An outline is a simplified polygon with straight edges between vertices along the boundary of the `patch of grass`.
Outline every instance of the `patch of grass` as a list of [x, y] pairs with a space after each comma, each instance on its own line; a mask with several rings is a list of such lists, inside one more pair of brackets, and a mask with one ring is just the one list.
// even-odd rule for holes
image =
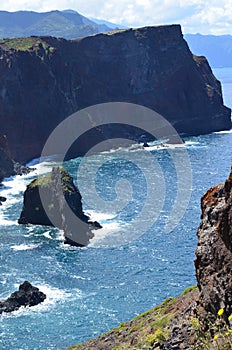
[[152, 323], [151, 326], [152, 328], [156, 327], [160, 328], [167, 325], [170, 320], [173, 316], [172, 314], [169, 314], [164, 316], [160, 318], [159, 318]]
[[[61, 179], [62, 186], [64, 191], [68, 193], [71, 193], [73, 190], [74, 192], [74, 187], [72, 183], [72, 180], [66, 169], [62, 168], [59, 168], [60, 175]], [[30, 190], [38, 186], [43, 187], [49, 186], [52, 180], [52, 177], [53, 171], [51, 172], [34, 180], [28, 185]]]
[[153, 346], [157, 341], [160, 345], [161, 344], [168, 338], [168, 331], [165, 329], [159, 328], [152, 334], [148, 334], [146, 338], [146, 343], [151, 346]]
[[197, 286], [195, 285], [191, 286], [190, 286], [185, 289], [181, 294], [181, 296], [183, 296], [190, 292], [191, 292], [197, 289]]
[[0, 42], [0, 46], [1, 46], [5, 49], [9, 50], [10, 49], [14, 49], [19, 51], [23, 51], [34, 50], [32, 49], [39, 50], [37, 49], [42, 48], [48, 53], [52, 53], [56, 50], [55, 49], [54, 47], [50, 47], [46, 41], [43, 41], [40, 37], [36, 37], [30, 36], [32, 37], [16, 38], [6, 38], [1, 41]]
[[48, 185], [51, 181], [51, 173], [48, 174], [44, 176], [40, 177], [39, 177], [35, 179], [28, 185], [29, 189], [32, 189], [39, 186], [44, 187]]
[[[130, 321], [121, 323], [119, 326], [99, 337], [84, 344], [80, 348], [68, 349], [71, 350], [78, 350], [107, 349], [120, 350], [150, 349], [155, 343], [160, 344], [164, 343], [169, 338], [172, 332], [173, 326], [177, 324], [173, 320], [178, 319], [178, 315], [184, 311], [186, 307], [189, 308], [189, 305], [192, 301], [191, 293], [188, 298], [185, 295], [191, 292], [195, 290], [196, 286], [188, 288], [182, 293], [185, 297], [181, 296], [174, 298], [168, 298], [161, 304], [135, 317]], [[184, 302], [181, 302], [183, 298]]]

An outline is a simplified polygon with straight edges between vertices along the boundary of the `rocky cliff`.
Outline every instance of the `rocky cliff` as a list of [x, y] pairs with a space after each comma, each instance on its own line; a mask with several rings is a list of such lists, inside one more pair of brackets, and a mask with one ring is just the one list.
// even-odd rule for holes
[[77, 246], [85, 246], [93, 236], [90, 228], [101, 228], [100, 224], [96, 222], [90, 222], [89, 217], [85, 215], [82, 208], [81, 195], [79, 191], [74, 184], [72, 178], [64, 168], [54, 167], [51, 173], [34, 180], [28, 185], [24, 195], [23, 208], [19, 220], [18, 219], [19, 224], [32, 224], [54, 226], [59, 228], [64, 231], [65, 242]]
[[[0, 135], [0, 184], [4, 178], [9, 177], [15, 175], [20, 175], [29, 173], [30, 169], [29, 168], [18, 163], [14, 161], [11, 157], [7, 139], [5, 135]], [[0, 204], [2, 201], [0, 197], [0, 199]]]
[[200, 299], [199, 306], [200, 310], [199, 314], [205, 317], [209, 314], [216, 316], [219, 309], [224, 308], [224, 317], [227, 319], [232, 312], [232, 224], [232, 170], [226, 182], [210, 188], [202, 198], [201, 202], [202, 212], [202, 221], [198, 231], [198, 244], [196, 252], [197, 257], [195, 263], [197, 280], [200, 293]]
[[[205, 58], [194, 56], [190, 51], [184, 39], [179, 25], [168, 26], [152, 27], [116, 31], [105, 34], [99, 34], [76, 40], [57, 39], [52, 37], [34, 37], [19, 39], [5, 39], [0, 44], [0, 118], [2, 133], [6, 134], [8, 138], [11, 152], [14, 159], [24, 161], [40, 155], [41, 150], [47, 138], [51, 132], [58, 124], [72, 113], [89, 106], [106, 102], [120, 101], [134, 103], [146, 106], [159, 113], [172, 123], [178, 132], [194, 135], [231, 128], [230, 110], [223, 105], [221, 86], [214, 76]], [[82, 155], [86, 151], [83, 137], [74, 150], [72, 156]], [[100, 141], [92, 133], [91, 137], [87, 136], [86, 143]], [[103, 139], [107, 137], [107, 132]]]
[[82, 345], [72, 346], [69, 350], [92, 350], [122, 349], [179, 350], [200, 350], [204, 349], [213, 350], [218, 349], [230, 350], [232, 345], [232, 224], [232, 167], [231, 172], [226, 182], [209, 189], [203, 196], [201, 202], [202, 213], [201, 222], [197, 233], [198, 243], [195, 262], [197, 282], [197, 287], [191, 287], [186, 290], [178, 298], [169, 298], [160, 305], [129, 321], [95, 339], [89, 341]]

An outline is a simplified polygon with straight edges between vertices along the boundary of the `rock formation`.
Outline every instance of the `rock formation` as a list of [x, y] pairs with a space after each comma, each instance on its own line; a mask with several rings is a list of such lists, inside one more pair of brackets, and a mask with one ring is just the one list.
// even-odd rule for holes
[[195, 262], [197, 282], [197, 287], [190, 287], [176, 298], [169, 298], [160, 305], [142, 314], [97, 338], [70, 348], [74, 350], [109, 349], [134, 349], [141, 348], [153, 350], [180, 350], [203, 349], [231, 349], [232, 307], [232, 184], [232, 167], [231, 172], [226, 182], [209, 189], [203, 196], [201, 202], [202, 213], [200, 226], [197, 233], [198, 237], [198, 243]]
[[20, 307], [25, 306], [23, 307], [30, 306], [28, 307], [34, 306], [42, 302], [46, 299], [46, 295], [42, 292], [36, 287], [32, 286], [28, 281], [25, 281], [24, 283], [19, 286], [19, 290], [11, 294], [11, 296], [5, 300], [1, 301], [0, 302], [0, 314], [4, 313], [2, 312], [7, 312], [7, 313], [18, 310]]
[[[171, 122], [178, 132], [190, 135], [196, 135], [231, 128], [230, 110], [223, 105], [221, 86], [213, 74], [205, 58], [194, 56], [190, 51], [184, 39], [179, 25], [166, 25], [168, 26], [150, 27], [115, 31], [104, 34], [99, 34], [75, 40], [58, 39], [51, 37], [34, 37], [19, 39], [5, 39], [0, 44], [0, 119], [2, 131], [8, 137], [11, 154], [16, 161], [24, 161], [29, 160], [40, 155], [45, 142], [49, 135], [60, 122], [73, 113], [86, 107], [105, 102], [128, 102], [142, 105], [154, 110]], [[117, 133], [122, 129], [115, 127], [103, 129], [102, 133], [85, 134], [75, 146], [71, 156], [83, 155], [89, 147], [100, 141], [105, 139], [108, 135], [120, 137], [128, 136], [128, 129], [122, 134]], [[134, 130], [130, 130], [131, 138]]]
[[225, 182], [209, 189], [203, 197], [201, 201], [202, 215], [202, 221], [198, 231], [198, 244], [196, 252], [196, 262], [195, 260], [197, 282], [200, 293], [199, 308], [199, 314], [206, 318], [208, 312], [216, 316], [219, 309], [221, 308], [225, 309], [224, 316], [226, 319], [232, 312], [232, 168], [229, 177]]
[[84, 214], [82, 209], [81, 194], [74, 184], [72, 178], [64, 168], [52, 168], [52, 172], [49, 174], [34, 180], [28, 185], [24, 195], [24, 199], [23, 208], [19, 220], [18, 219], [19, 224], [33, 224], [54, 226], [64, 230], [65, 242], [74, 245], [81, 246], [85, 246], [93, 236], [90, 228], [100, 228], [101, 226], [96, 222], [90, 222], [89, 217]]

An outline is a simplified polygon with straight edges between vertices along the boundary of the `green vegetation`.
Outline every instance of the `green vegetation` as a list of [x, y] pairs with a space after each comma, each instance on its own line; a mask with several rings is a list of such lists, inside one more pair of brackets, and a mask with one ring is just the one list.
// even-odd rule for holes
[[125, 32], [125, 31], [129, 29], [115, 29], [113, 30], [112, 30], [102, 33], [108, 35], [113, 35], [113, 34]]
[[35, 179], [28, 185], [29, 189], [31, 189], [39, 186], [44, 187], [49, 185], [51, 181], [51, 173], [48, 174], [44, 176], [40, 177], [39, 177]]
[[197, 290], [197, 286], [193, 285], [194, 286], [190, 286], [185, 289], [181, 294], [181, 296], [183, 296], [192, 291]]
[[[175, 298], [168, 298], [161, 304], [137, 316], [130, 321], [122, 323], [117, 327], [95, 339], [91, 340], [84, 344], [70, 347], [69, 350], [81, 350], [102, 348], [103, 349], [126, 350], [133, 349], [149, 349], [156, 343], [162, 344], [168, 338], [171, 333], [172, 326], [172, 322], [175, 318], [176, 312], [180, 311], [179, 310], [180, 298], [184, 297], [179, 297]], [[189, 290], [190, 295], [195, 292], [195, 288], [190, 287]], [[185, 294], [188, 294], [187, 290]], [[189, 300], [192, 300], [191, 296]]]
[[154, 333], [155, 334], [148, 334], [146, 338], [146, 343], [151, 346], [152, 346], [156, 343], [162, 343], [168, 338], [168, 334], [167, 330], [163, 330], [162, 328], [158, 328]]
[[149, 350], [155, 346], [159, 347], [172, 336], [173, 327], [181, 330], [183, 326], [186, 328], [188, 336], [187, 343], [192, 350], [227, 350], [232, 349], [232, 314], [227, 318], [223, 309], [218, 310], [218, 315], [214, 322], [209, 321], [207, 325], [202, 323], [192, 312], [188, 312], [191, 303], [198, 300], [198, 291], [196, 286], [187, 287], [179, 297], [166, 299], [163, 303], [137, 316], [131, 321], [121, 323], [119, 326], [95, 339], [89, 341], [84, 344], [80, 344], [72, 346], [67, 350], [86, 350], [99, 349], [126, 350], [145, 349]]
[[48, 53], [52, 53], [56, 50], [55, 49], [54, 47], [50, 47], [48, 43], [41, 38], [32, 36], [30, 37], [20, 38], [16, 38], [10, 39], [12, 38], [6, 38], [0, 41], [0, 46], [6, 50], [14, 49], [16, 50], [23, 51], [34, 50], [38, 50], [42, 48]]
[[207, 350], [227, 350], [232, 349], [232, 314], [228, 317], [224, 318], [224, 309], [218, 309], [218, 316], [214, 322], [209, 321], [207, 325], [207, 331], [205, 323], [204, 326], [199, 319], [195, 317], [191, 319], [191, 326], [195, 336], [195, 340], [194, 347], [191, 349], [198, 350], [204, 349]]
[[[33, 180], [29, 185], [29, 189], [32, 189], [39, 186], [41, 187], [45, 187], [50, 185], [52, 180], [53, 171], [46, 175], [39, 177]], [[59, 168], [60, 175], [62, 180], [62, 186], [64, 191], [71, 192], [74, 190], [74, 185], [73, 187], [72, 179], [66, 169], [62, 168]]]

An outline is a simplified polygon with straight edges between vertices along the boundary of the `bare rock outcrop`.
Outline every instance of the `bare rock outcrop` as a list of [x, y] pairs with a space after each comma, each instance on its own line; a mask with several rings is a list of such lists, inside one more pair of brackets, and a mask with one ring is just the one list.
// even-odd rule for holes
[[203, 318], [207, 318], [207, 313], [216, 316], [220, 308], [224, 309], [224, 316], [226, 320], [232, 312], [232, 168], [231, 173], [225, 183], [220, 184], [209, 189], [202, 198], [201, 202], [202, 214], [202, 221], [197, 233], [198, 237], [198, 245], [196, 251], [196, 258], [195, 263], [198, 286], [200, 292], [199, 307], [199, 314]]
[[24, 199], [23, 208], [19, 220], [18, 219], [19, 224], [32, 224], [54, 226], [64, 230], [65, 242], [77, 246], [84, 246], [89, 243], [89, 239], [93, 237], [92, 229], [102, 227], [99, 223], [89, 221], [89, 217], [84, 214], [82, 207], [82, 197], [79, 191], [73, 182], [72, 178], [64, 168], [54, 167], [50, 173], [34, 180], [28, 185], [26, 190], [24, 193]]
[[42, 292], [36, 287], [31, 285], [28, 281], [26, 281], [19, 286], [19, 290], [11, 294], [11, 296], [5, 300], [1, 301], [0, 302], [0, 314], [4, 312], [8, 313], [14, 311], [18, 310], [20, 307], [25, 306], [23, 307], [30, 306], [28, 307], [34, 306], [42, 302], [46, 299], [46, 295]]

